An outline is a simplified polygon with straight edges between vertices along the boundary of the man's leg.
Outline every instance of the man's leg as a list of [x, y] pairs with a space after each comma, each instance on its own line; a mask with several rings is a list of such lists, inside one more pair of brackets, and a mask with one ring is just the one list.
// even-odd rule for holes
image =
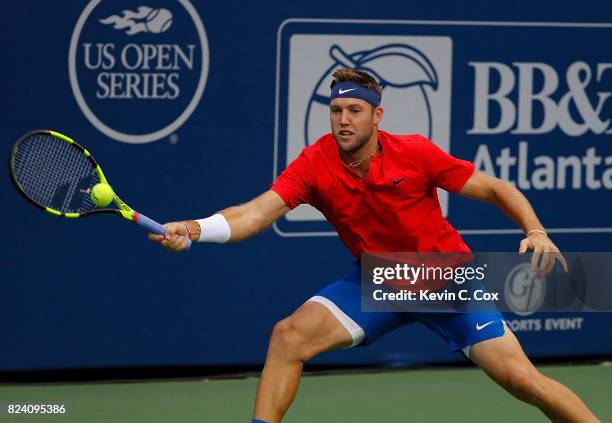
[[345, 347], [351, 345], [353, 341], [351, 334], [327, 308], [321, 304], [310, 300], [296, 310], [292, 315], [276, 324], [271, 335], [265, 366], [258, 387], [254, 414], [254, 418], [270, 423], [278, 423], [296, 396], [304, 362], [321, 352], [331, 349]]
[[517, 339], [509, 329], [505, 327], [505, 332], [503, 336], [474, 344], [469, 348], [469, 356], [472, 361], [485, 371], [487, 375], [517, 398], [537, 407], [554, 422], [600, 422], [597, 418], [591, 413], [583, 401], [569, 389], [560, 383], [541, 374], [532, 364], [524, 353]]

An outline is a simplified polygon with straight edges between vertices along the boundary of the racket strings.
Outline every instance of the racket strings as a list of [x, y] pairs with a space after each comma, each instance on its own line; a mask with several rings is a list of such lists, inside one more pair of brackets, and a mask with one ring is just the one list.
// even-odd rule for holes
[[14, 165], [14, 174], [19, 184], [30, 198], [44, 207], [49, 207], [62, 212], [81, 213], [94, 207], [88, 191], [96, 184], [100, 182], [99, 177], [92, 162], [76, 147], [51, 135], [43, 134], [35, 134], [21, 142], [15, 154]]

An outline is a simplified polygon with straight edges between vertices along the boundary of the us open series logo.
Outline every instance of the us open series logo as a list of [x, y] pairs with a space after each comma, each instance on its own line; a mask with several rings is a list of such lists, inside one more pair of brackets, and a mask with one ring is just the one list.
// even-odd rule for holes
[[127, 143], [146, 143], [158, 140], [174, 133], [191, 115], [201, 99], [206, 83], [209, 64], [209, 46], [204, 26], [196, 10], [188, 0], [165, 1], [162, 8], [145, 1], [112, 1], [92, 0], [87, 5], [77, 21], [71, 40], [69, 52], [69, 73], [72, 90], [79, 107], [91, 124], [108, 137]]

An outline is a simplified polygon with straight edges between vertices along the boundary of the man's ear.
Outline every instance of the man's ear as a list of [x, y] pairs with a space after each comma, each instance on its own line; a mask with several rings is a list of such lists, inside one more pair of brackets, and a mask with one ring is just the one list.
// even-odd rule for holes
[[376, 108], [373, 113], [373, 122], [375, 125], [379, 124], [382, 119], [384, 112], [383, 108], [379, 106], [379, 107]]

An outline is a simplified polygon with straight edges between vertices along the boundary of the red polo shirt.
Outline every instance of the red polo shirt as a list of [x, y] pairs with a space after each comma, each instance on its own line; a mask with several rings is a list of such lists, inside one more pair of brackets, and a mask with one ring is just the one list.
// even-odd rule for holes
[[371, 159], [368, 176], [363, 179], [347, 168], [340, 158], [336, 142], [332, 134], [324, 135], [314, 144], [305, 148], [299, 156], [284, 170], [271, 187], [284, 201], [292, 209], [303, 203], [307, 203], [320, 210], [337, 231], [341, 239], [354, 256], [359, 258], [362, 252], [470, 252], [457, 231], [443, 217], [436, 190], [437, 186], [449, 192], [457, 192], [462, 188], [474, 171], [472, 163], [452, 157], [427, 139], [419, 135], [393, 135], [379, 130], [379, 139], [382, 149], [380, 154]]

